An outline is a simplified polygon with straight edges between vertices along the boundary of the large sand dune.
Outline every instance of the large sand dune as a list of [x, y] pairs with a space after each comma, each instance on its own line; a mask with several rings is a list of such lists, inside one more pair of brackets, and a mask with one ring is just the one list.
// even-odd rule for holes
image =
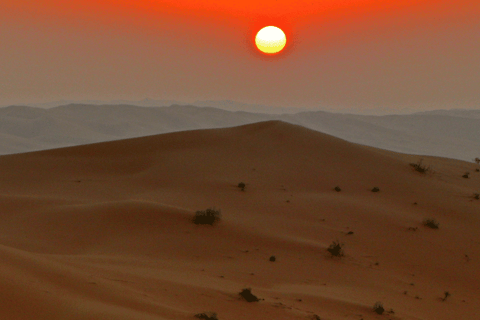
[[[480, 191], [480, 175], [475, 164], [443, 158], [425, 157], [423, 161], [433, 169], [425, 174], [416, 172], [410, 164], [419, 160], [418, 156], [405, 155], [358, 145], [307, 128], [278, 121], [269, 121], [232, 128], [189, 131], [0, 157], [0, 319], [195, 319], [194, 314], [210, 311], [216, 312], [220, 320], [253, 319], [313, 319], [314, 314], [325, 320], [348, 319], [478, 319], [480, 291], [480, 202], [472, 196]], [[194, 225], [191, 220], [195, 211], [215, 207], [222, 210], [221, 222], [213, 226]], [[331, 257], [326, 250], [334, 239], [344, 243], [345, 257]], [[237, 293], [248, 287], [263, 300], [252, 303], [242, 300]], [[377, 300], [396, 313], [379, 316], [371, 310]], [[440, 224], [437, 231], [421, 225], [425, 218], [435, 218]], [[245, 192], [236, 187], [239, 182], [246, 182]], [[452, 295], [442, 302], [446, 290]], [[461, 177], [468, 170], [469, 179]], [[381, 192], [370, 192], [376, 186]], [[268, 261], [273, 254], [276, 262]], [[333, 191], [338, 185], [343, 191]]]

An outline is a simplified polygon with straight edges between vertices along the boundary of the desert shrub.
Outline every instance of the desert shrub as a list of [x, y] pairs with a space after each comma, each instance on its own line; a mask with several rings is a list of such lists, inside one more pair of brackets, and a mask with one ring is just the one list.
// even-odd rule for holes
[[480, 158], [478, 157], [477, 157], [473, 160], [478, 164], [480, 164]]
[[256, 302], [260, 301], [260, 299], [251, 293], [251, 288], [245, 288], [238, 294], [248, 302]]
[[337, 192], [340, 192], [341, 190], [342, 189], [338, 186], [337, 186], [333, 189]]
[[439, 229], [439, 223], [434, 219], [428, 218], [423, 221], [423, 225], [430, 228], [435, 229]]
[[218, 320], [217, 315], [217, 314], [213, 312], [209, 312], [207, 313], [200, 313], [195, 315], [196, 318], [206, 320]]
[[381, 302], [376, 302], [373, 307], [373, 311], [380, 315], [384, 313], [385, 309], [384, 310], [383, 303]]
[[207, 208], [206, 210], [202, 211], [196, 211], [193, 221], [196, 224], [203, 224], [201, 225], [207, 224], [212, 225], [220, 220], [221, 211], [214, 208]]
[[378, 192], [381, 190], [377, 187], [375, 187], [370, 191], [374, 192]]
[[343, 248], [344, 244], [339, 242], [338, 239], [337, 241], [333, 241], [327, 249], [327, 250], [331, 255], [336, 257], [340, 257], [344, 256], [344, 253]]
[[271, 256], [269, 259], [269, 261], [274, 262], [276, 261], [276, 257], [275, 256]]
[[467, 172], [461, 177], [468, 179], [466, 178], [469, 178], [469, 174], [471, 173]]
[[480, 198], [480, 194], [479, 193], [475, 193], [473, 196], [474, 199], [479, 200]]
[[444, 298], [443, 296], [442, 301], [444, 301], [449, 297], [452, 295], [447, 291], [444, 292]]
[[416, 163], [410, 163], [410, 164], [415, 170], [416, 171], [421, 173], [425, 173], [431, 170], [430, 167], [430, 166], [423, 165], [423, 159], [421, 159]]
[[245, 191], [246, 184], [242, 182], [241, 182], [236, 186], [242, 190], [240, 191]]

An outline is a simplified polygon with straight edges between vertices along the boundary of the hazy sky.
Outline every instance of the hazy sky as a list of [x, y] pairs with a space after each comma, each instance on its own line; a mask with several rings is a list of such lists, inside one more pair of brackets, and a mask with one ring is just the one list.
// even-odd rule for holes
[[[64, 99], [172, 99], [185, 101], [225, 99], [287, 107], [302, 107], [344, 112], [369, 109], [416, 110], [447, 108], [480, 108], [480, 0], [246, 0], [242, 1], [222, 0], [0, 0], [0, 105], [43, 102]], [[286, 50], [274, 57], [261, 55], [254, 46], [254, 37], [259, 28], [272, 24], [283, 29], [288, 37]]]

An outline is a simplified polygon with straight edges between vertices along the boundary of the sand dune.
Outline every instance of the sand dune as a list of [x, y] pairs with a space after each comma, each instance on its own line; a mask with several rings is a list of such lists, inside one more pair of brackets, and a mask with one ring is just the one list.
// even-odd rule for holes
[[[294, 114], [270, 114], [255, 112], [233, 112], [207, 106], [209, 102], [204, 102], [205, 107], [182, 105], [173, 105], [169, 107], [150, 108], [127, 105], [92, 105], [80, 104], [64, 105], [49, 109], [15, 106], [0, 109], [0, 154], [11, 154], [138, 137], [187, 130], [230, 127], [269, 120], [279, 120], [299, 125], [335, 136], [351, 142], [404, 153], [437, 156], [470, 161], [479, 156], [480, 144], [480, 118], [478, 110], [439, 110], [430, 112], [406, 115], [372, 116], [332, 113], [319, 111], [313, 112], [298, 112]], [[216, 104], [211, 101], [212, 105], [226, 107], [231, 104]]]
[[[423, 157], [432, 170], [424, 174], [415, 171], [410, 163], [419, 161], [419, 157], [358, 145], [303, 127], [279, 121], [268, 121], [231, 128], [187, 131], [0, 157], [0, 319], [194, 319], [196, 313], [215, 311], [221, 320], [248, 319], [312, 319], [315, 314], [322, 319], [477, 319], [480, 282], [480, 201], [472, 196], [480, 191], [480, 167], [472, 163], [443, 158]], [[221, 209], [221, 221], [215, 226], [194, 225], [191, 220], [195, 212], [210, 207]], [[331, 257], [326, 249], [335, 239], [344, 243], [345, 257]], [[248, 287], [263, 300], [253, 304], [242, 300], [237, 293]], [[381, 316], [371, 311], [375, 301], [381, 301], [387, 310], [393, 309], [394, 313]], [[421, 225], [425, 217], [439, 221], [438, 231]], [[243, 192], [236, 186], [240, 182], [247, 184]], [[446, 290], [452, 295], [442, 302]], [[468, 170], [469, 179], [461, 177]], [[268, 261], [273, 254], [275, 262]]]

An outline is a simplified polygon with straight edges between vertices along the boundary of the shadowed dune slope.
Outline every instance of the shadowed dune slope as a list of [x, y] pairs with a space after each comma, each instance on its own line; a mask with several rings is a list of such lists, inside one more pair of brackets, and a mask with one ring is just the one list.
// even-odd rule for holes
[[[0, 319], [194, 319], [196, 313], [215, 311], [221, 320], [248, 319], [313, 319], [315, 314], [322, 319], [378, 319], [371, 306], [379, 300], [389, 312], [388, 319], [476, 319], [480, 287], [480, 201], [473, 196], [480, 191], [480, 167], [471, 163], [443, 158], [423, 157], [423, 163], [431, 168], [424, 175], [411, 167], [421, 158], [354, 144], [313, 130], [279, 121], [269, 121], [230, 128], [187, 131], [0, 157]], [[213, 226], [196, 225], [191, 221], [195, 212], [210, 207], [221, 209], [221, 221]], [[334, 239], [344, 244], [345, 257], [331, 257], [327, 249]], [[247, 286], [264, 301], [249, 303], [239, 297], [238, 292]], [[439, 229], [426, 228], [421, 222], [428, 217], [439, 222]], [[246, 184], [244, 192], [236, 186], [241, 182]], [[451, 296], [442, 301], [447, 290]], [[268, 261], [273, 254], [276, 262]]]

